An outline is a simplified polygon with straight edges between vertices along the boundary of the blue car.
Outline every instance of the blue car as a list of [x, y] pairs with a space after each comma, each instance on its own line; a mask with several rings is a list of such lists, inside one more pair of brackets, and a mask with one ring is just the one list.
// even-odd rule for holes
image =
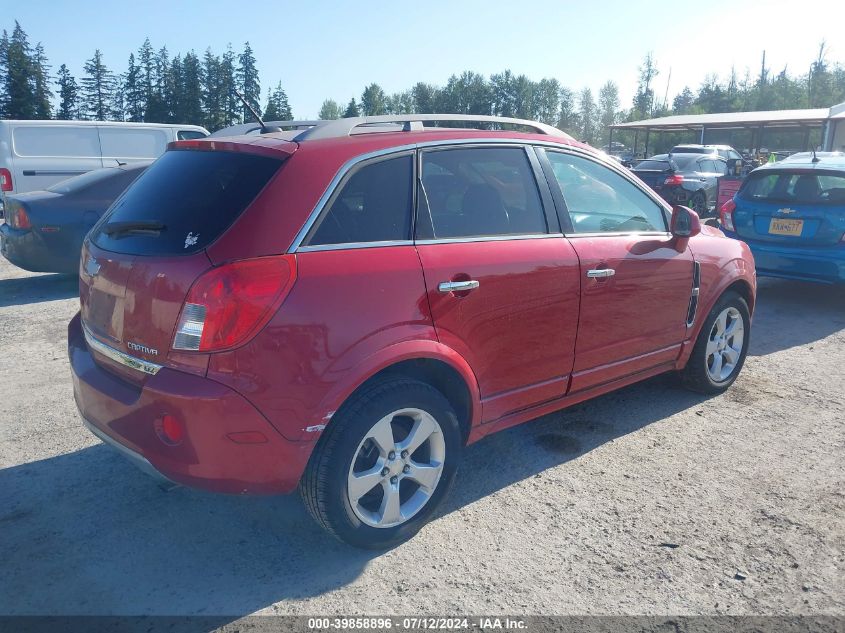
[[749, 174], [734, 197], [723, 205], [720, 211], [720, 222], [726, 235], [747, 242], [754, 256], [758, 275], [830, 283], [845, 283], [845, 153], [839, 152], [798, 153], [783, 161], [762, 166]]

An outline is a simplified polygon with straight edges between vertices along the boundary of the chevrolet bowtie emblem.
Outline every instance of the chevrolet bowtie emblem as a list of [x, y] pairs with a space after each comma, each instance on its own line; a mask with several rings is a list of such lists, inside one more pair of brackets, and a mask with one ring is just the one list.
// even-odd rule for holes
[[778, 210], [779, 213], [784, 214], [789, 214], [796, 213], [796, 211], [792, 209], [788, 208], [783, 208]]

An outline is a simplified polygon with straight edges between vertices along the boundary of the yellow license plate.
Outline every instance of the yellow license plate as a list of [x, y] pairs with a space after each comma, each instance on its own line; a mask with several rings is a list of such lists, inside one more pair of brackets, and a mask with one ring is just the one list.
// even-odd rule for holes
[[803, 220], [772, 218], [770, 222], [769, 231], [770, 234], [790, 236], [800, 236], [803, 228]]

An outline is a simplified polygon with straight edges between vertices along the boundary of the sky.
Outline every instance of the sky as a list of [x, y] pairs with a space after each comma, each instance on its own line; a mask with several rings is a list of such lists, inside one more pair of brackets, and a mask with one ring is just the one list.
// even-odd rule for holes
[[332, 2], [327, 0], [251, 2], [211, 0], [159, 0], [131, 3], [67, 0], [0, 0], [0, 27], [11, 31], [17, 18], [33, 43], [42, 42], [54, 71], [64, 62], [79, 80], [84, 62], [99, 47], [110, 70], [124, 73], [129, 55], [149, 37], [155, 49], [166, 45], [171, 55], [193, 49], [200, 54], [210, 47], [219, 55], [229, 43], [237, 53], [248, 40], [257, 60], [263, 91], [281, 81], [297, 119], [314, 117], [326, 97], [345, 105], [353, 95], [358, 101], [365, 85], [376, 81], [389, 94], [410, 88], [418, 80], [443, 85], [450, 75], [469, 70], [488, 75], [508, 69], [536, 80], [550, 76], [576, 91], [589, 86], [595, 94], [607, 79], [618, 83], [623, 107], [629, 107], [635, 90], [639, 64], [652, 51], [659, 68], [655, 93], [661, 101], [668, 88], [669, 101], [688, 84], [694, 91], [709, 72], [726, 78], [734, 65], [739, 75], [758, 73], [764, 48], [768, 66], [777, 73], [786, 66], [792, 74], [805, 74], [823, 39], [828, 43], [828, 60], [845, 63], [844, 1], [710, 0], [703, 2], [601, 1], [583, 2], [524, 0], [509, 3], [477, 0], [426, 0], [422, 2]]

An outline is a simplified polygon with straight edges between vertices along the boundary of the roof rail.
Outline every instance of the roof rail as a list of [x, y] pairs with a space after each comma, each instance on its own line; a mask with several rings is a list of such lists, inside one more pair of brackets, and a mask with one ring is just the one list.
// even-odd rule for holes
[[[447, 114], [403, 114], [345, 118], [312, 122], [308, 122], [310, 126], [293, 139], [297, 141], [342, 137], [369, 131], [423, 131], [423, 122], [463, 122], [488, 123], [498, 126], [504, 125], [530, 128], [538, 133], [572, 140], [571, 136], [552, 126], [538, 122], [523, 119], [485, 115]], [[284, 123], [274, 122], [267, 124], [285, 127]], [[286, 122], [292, 124], [297, 122]]]
[[[240, 124], [220, 129], [210, 135], [215, 137], [226, 136], [235, 136], [244, 135], [262, 129], [261, 124], [256, 121]], [[288, 121], [268, 121], [264, 124], [269, 127], [275, 126], [286, 130], [290, 130], [305, 129], [327, 123], [329, 121], [323, 120], [290, 120]]]

